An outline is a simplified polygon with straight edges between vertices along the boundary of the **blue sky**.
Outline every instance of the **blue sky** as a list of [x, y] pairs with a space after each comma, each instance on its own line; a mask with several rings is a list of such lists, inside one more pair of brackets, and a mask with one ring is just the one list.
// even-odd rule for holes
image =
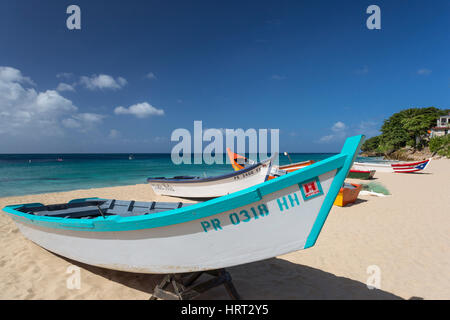
[[[450, 1], [445, 1], [227, 1], [32, 1], [2, 0], [0, 8], [0, 153], [55, 152], [169, 152], [176, 143], [170, 141], [170, 134], [177, 128], [193, 129], [193, 120], [202, 120], [204, 128], [280, 128], [280, 151], [301, 152], [337, 152], [346, 136], [362, 133], [371, 136], [377, 134], [383, 120], [395, 112], [408, 107], [450, 107]], [[81, 7], [81, 30], [68, 30], [66, 9], [71, 3]], [[368, 30], [366, 7], [376, 3], [381, 9], [381, 30]]]

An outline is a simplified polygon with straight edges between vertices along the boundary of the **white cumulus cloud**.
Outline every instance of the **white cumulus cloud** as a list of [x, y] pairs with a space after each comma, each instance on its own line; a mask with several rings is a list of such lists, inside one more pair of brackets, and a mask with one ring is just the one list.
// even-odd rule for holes
[[[20, 70], [10, 67], [0, 66], [0, 133], [12, 136], [29, 136], [35, 138], [42, 136], [49, 136], [60, 135], [64, 133], [63, 128], [66, 127], [75, 128], [73, 127], [83, 128], [87, 125], [97, 122], [105, 116], [86, 113], [78, 113], [78, 108], [74, 105], [72, 101], [64, 97], [58, 92], [54, 90], [49, 90], [38, 92], [35, 88], [31, 87], [33, 83], [30, 78], [23, 76]], [[65, 121], [63, 119], [73, 119]]]
[[73, 73], [63, 72], [59, 73], [55, 76], [59, 79], [69, 79], [73, 77], [74, 76]]
[[82, 76], [80, 79], [80, 84], [90, 90], [99, 90], [110, 89], [115, 90], [123, 88], [127, 84], [127, 80], [122, 77], [117, 77], [116, 79], [109, 75], [102, 74], [98, 75], [93, 75], [89, 77], [87, 76]]
[[320, 141], [318, 142], [325, 143], [332, 141], [334, 139], [334, 135], [327, 135], [322, 137], [318, 140]]
[[164, 110], [162, 109], [158, 109], [146, 102], [141, 103], [135, 104], [127, 108], [123, 107], [124, 106], [119, 106], [115, 108], [114, 113], [118, 115], [128, 114], [133, 115], [139, 118], [143, 118], [154, 115], [164, 115]]
[[151, 80], [155, 80], [157, 79], [156, 75], [152, 72], [150, 72], [146, 74], [145, 77], [146, 78]]
[[272, 78], [270, 79], [279, 81], [281, 80], [285, 80], [286, 78], [286, 76], [278, 75], [279, 74], [275, 74], [270, 77]]
[[429, 75], [433, 72], [432, 71], [431, 69], [424, 68], [422, 68], [418, 70], [417, 73], [417, 74], [422, 75]]
[[11, 67], [5, 66], [0, 66], [0, 81], [11, 83], [13, 82], [31, 85], [35, 87], [35, 83], [28, 77], [23, 76], [20, 70]]
[[74, 86], [66, 83], [59, 83], [56, 89], [56, 90], [60, 92], [69, 91], [73, 91], [71, 92], [75, 91], [75, 90]]
[[341, 121], [336, 121], [331, 128], [332, 133], [328, 135], [323, 136], [317, 141], [320, 143], [329, 143], [333, 141], [338, 141], [344, 139], [347, 134], [347, 132], [348, 126], [344, 123]]
[[111, 129], [108, 136], [109, 136], [109, 138], [113, 139], [121, 137], [121, 132], [115, 129]]
[[80, 129], [83, 131], [85, 131], [102, 122], [105, 117], [106, 116], [98, 114], [92, 113], [80, 113], [72, 115], [70, 118], [63, 119], [62, 122], [65, 127], [73, 129]]
[[337, 132], [345, 130], [347, 127], [344, 122], [339, 121], [337, 122], [333, 125], [331, 129], [333, 130], [331, 131]]

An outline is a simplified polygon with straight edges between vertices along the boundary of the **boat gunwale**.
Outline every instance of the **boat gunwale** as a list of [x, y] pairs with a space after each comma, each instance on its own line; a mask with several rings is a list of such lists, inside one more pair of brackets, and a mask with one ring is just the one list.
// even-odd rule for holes
[[423, 161], [413, 162], [409, 162], [395, 163], [391, 163], [363, 162], [354, 162], [354, 166], [371, 167], [371, 166], [380, 167], [389, 167], [393, 168], [404, 167], [420, 165], [421, 164], [430, 162], [431, 159], [421, 160]]
[[373, 169], [371, 170], [365, 170], [351, 169], [350, 172], [357, 173], [372, 173], [373, 171], [377, 171]]
[[294, 163], [284, 165], [280, 166], [279, 165], [279, 169], [284, 170], [301, 165], [305, 165], [306, 166], [314, 163], [317, 161], [311, 160], [304, 160], [306, 161], [302, 161]]
[[[378, 163], [358, 162], [354, 162], [353, 165], [355, 166], [370, 167], [374, 166], [375, 167], [382, 167], [391, 168], [391, 164], [389, 163]], [[372, 169], [368, 169], [366, 170], [370, 170]]]

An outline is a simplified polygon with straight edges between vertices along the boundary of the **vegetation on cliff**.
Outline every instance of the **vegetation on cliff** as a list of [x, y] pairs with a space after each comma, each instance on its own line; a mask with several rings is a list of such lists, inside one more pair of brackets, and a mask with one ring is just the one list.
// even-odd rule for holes
[[442, 156], [449, 157], [450, 159], [450, 134], [447, 134], [447, 135], [439, 137], [434, 137], [430, 139], [429, 145], [430, 151], [435, 152], [439, 155]]
[[444, 156], [449, 156], [448, 152], [449, 148], [450, 140], [449, 136], [429, 139], [428, 131], [436, 125], [436, 121], [440, 116], [448, 114], [449, 110], [445, 110], [432, 107], [426, 108], [412, 108], [403, 110], [394, 114], [385, 120], [381, 128], [381, 135], [367, 139], [361, 148], [364, 153], [375, 155], [389, 155], [405, 147], [409, 147], [415, 150], [421, 150], [430, 144], [430, 150]]

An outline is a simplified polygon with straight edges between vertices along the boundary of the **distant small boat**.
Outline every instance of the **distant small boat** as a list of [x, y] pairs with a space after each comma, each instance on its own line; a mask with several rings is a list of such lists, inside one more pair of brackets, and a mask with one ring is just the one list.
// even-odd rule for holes
[[[308, 161], [299, 162], [281, 166], [272, 166], [270, 175], [269, 180], [281, 175], [283, 175], [287, 173], [292, 172], [310, 165], [316, 161], [310, 160], [306, 160]], [[244, 169], [245, 167], [254, 163], [252, 160], [250, 160], [243, 156], [236, 153], [232, 152], [230, 148], [227, 148], [228, 157], [234, 170], [236, 171]]]
[[372, 179], [374, 176], [376, 172], [376, 170], [359, 170], [351, 169], [349, 173], [348, 178], [360, 179], [365, 180]]
[[344, 184], [340, 190], [337, 197], [336, 198], [334, 204], [335, 205], [343, 207], [348, 204], [353, 203], [355, 202], [362, 188], [362, 184], [354, 184], [344, 183]]
[[142, 273], [181, 273], [220, 269], [266, 259], [314, 246], [335, 200], [362, 143], [363, 135], [347, 138], [341, 153], [294, 172], [219, 198], [190, 205], [183, 203], [125, 201], [102, 199], [81, 199], [55, 205], [45, 205], [38, 203], [10, 205], [2, 209], [15, 223], [24, 236], [38, 245], [61, 256], [84, 263], [110, 269]]
[[134, 157], [131, 153], [128, 158], [130, 159], [128, 160], [133, 160], [134, 158]]
[[351, 170], [359, 170], [364, 171], [371, 170], [375, 170], [379, 172], [400, 173], [409, 173], [421, 171], [425, 169], [430, 162], [431, 158], [423, 161], [415, 162], [406, 162], [384, 163], [379, 163], [359, 162], [355, 162]]
[[209, 198], [218, 197], [236, 192], [263, 182], [267, 181], [272, 164], [272, 158], [268, 160], [249, 166], [242, 170], [222, 175], [209, 177], [187, 176], [177, 176], [170, 178], [163, 177], [149, 178], [147, 180], [155, 193], [159, 195], [165, 195], [186, 198]]
[[61, 158], [57, 158], [56, 161], [61, 162], [64, 160]]

